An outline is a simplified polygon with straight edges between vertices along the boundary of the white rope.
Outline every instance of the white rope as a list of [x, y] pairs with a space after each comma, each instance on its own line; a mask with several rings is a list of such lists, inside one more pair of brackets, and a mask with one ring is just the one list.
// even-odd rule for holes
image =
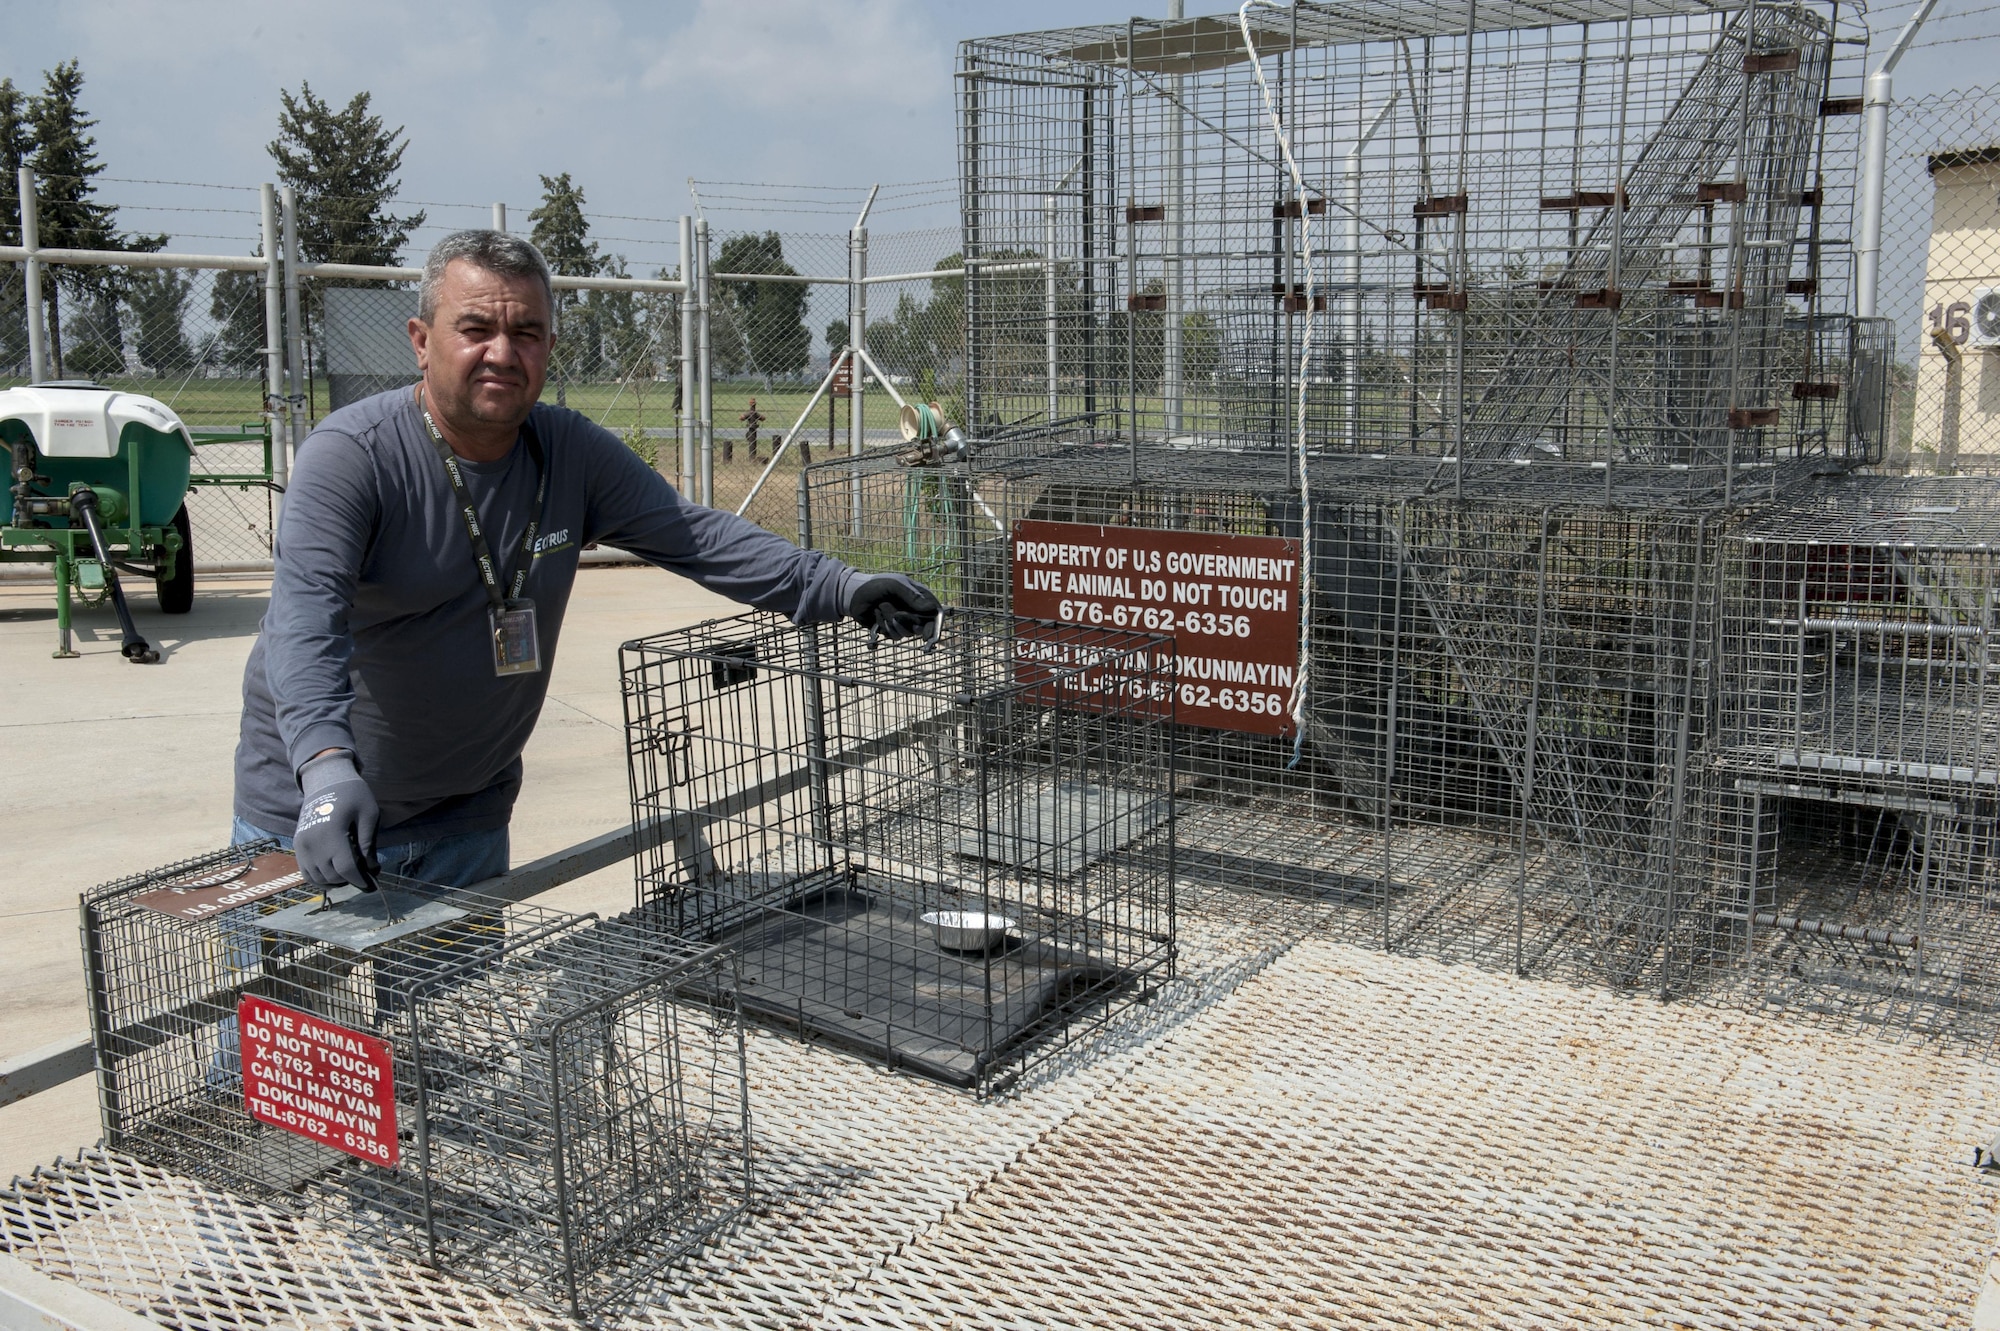
[[1295, 735], [1291, 765], [1296, 766], [1302, 755], [1310, 662], [1309, 650], [1313, 584], [1312, 509], [1307, 450], [1308, 428], [1308, 390], [1315, 317], [1316, 281], [1313, 268], [1312, 215], [1302, 173], [1295, 159], [1285, 126], [1268, 84], [1247, 17], [1251, 7], [1282, 9], [1276, 0], [1246, 0], [1239, 9], [1238, 20], [1245, 49], [1251, 63], [1273, 133], [1290, 176], [1298, 202], [1305, 277], [1304, 311], [1306, 316], [1299, 371], [1296, 445], [1301, 513], [1301, 625], [1298, 660], [1290, 706]]

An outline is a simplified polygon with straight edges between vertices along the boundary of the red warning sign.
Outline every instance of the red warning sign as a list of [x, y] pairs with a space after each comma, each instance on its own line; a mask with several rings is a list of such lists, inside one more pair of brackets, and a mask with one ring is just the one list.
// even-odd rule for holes
[[1178, 660], [1177, 718], [1182, 725], [1277, 735], [1291, 733], [1290, 708], [1299, 660], [1299, 543], [1286, 538], [1030, 521], [1016, 522], [1012, 538], [1013, 608], [1016, 615], [1080, 625], [1151, 632], [1174, 638]]
[[394, 1167], [399, 1159], [391, 1046], [380, 1038], [328, 1022], [312, 1014], [248, 994], [239, 1002], [238, 1019], [246, 1111], [255, 1119], [383, 1167]]

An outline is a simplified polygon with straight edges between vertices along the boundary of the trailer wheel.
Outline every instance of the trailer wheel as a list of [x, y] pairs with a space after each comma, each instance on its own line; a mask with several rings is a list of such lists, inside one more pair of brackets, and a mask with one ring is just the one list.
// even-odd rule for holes
[[186, 506], [182, 505], [173, 517], [173, 525], [181, 536], [181, 547], [175, 559], [172, 576], [155, 579], [159, 609], [166, 614], [186, 614], [193, 608], [194, 580], [190, 522]]

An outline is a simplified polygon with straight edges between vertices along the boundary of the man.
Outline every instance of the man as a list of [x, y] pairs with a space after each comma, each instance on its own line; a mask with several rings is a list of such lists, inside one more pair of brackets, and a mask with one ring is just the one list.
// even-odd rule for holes
[[941, 611], [930, 592], [901, 575], [866, 576], [724, 512], [691, 503], [612, 435], [576, 412], [538, 404], [556, 331], [548, 267], [531, 243], [495, 231], [463, 231], [444, 238], [427, 258], [417, 317], [407, 325], [422, 383], [355, 403], [325, 418], [298, 450], [280, 526], [270, 609], [247, 665], [236, 772], [234, 840], [274, 837], [291, 847], [310, 883], [368, 885], [375, 866], [423, 881], [462, 887], [508, 869], [507, 826], [522, 777], [521, 755], [542, 707], [581, 548], [605, 541], [739, 601], [811, 624], [850, 616], [894, 639], [926, 632]]

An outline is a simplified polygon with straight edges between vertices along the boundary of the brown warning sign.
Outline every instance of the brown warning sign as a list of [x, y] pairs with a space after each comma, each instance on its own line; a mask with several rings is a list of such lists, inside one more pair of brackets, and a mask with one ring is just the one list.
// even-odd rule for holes
[[199, 871], [132, 898], [135, 904], [181, 920], [198, 920], [278, 894], [305, 881], [291, 853], [269, 852], [249, 860], [228, 863]]
[[1019, 616], [1104, 628], [1141, 630], [1173, 637], [1178, 655], [1178, 720], [1191, 726], [1278, 735], [1291, 733], [1290, 706], [1296, 679], [1300, 623], [1298, 542], [1286, 538], [1028, 521], [1016, 522], [1012, 536], [1013, 610]]

